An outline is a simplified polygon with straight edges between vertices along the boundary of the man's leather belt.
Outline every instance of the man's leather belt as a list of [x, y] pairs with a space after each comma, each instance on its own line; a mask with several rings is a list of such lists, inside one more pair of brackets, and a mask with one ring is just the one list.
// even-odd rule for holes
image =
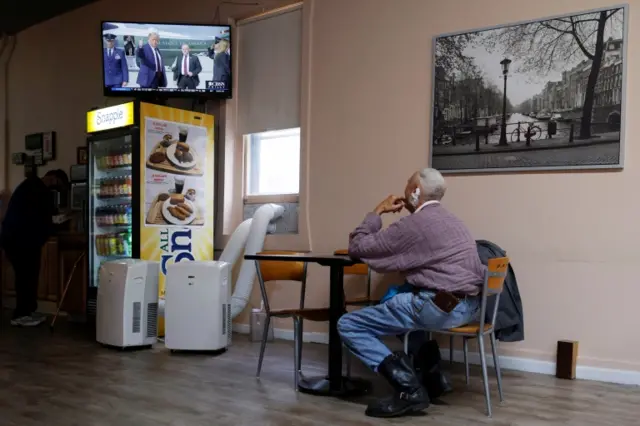
[[[439, 290], [441, 291], [435, 291], [435, 295], [433, 296], [432, 301], [440, 310], [446, 313], [450, 313], [461, 301], [470, 296], [469, 294], [458, 292], [450, 292]], [[422, 291], [430, 291], [423, 289], [415, 289], [416, 294]]]
[[451, 294], [459, 299], [463, 299], [467, 297], [474, 297], [477, 295], [471, 295], [466, 293], [456, 292], [452, 292]]

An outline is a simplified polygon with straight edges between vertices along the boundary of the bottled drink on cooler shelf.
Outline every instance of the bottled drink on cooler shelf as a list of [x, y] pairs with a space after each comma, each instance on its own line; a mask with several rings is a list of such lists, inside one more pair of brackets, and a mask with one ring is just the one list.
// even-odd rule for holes
[[103, 256], [105, 255], [104, 244], [104, 236], [102, 235], [98, 235], [96, 238], [96, 251], [99, 256]]
[[132, 209], [131, 205], [123, 204], [113, 206], [101, 207], [97, 208], [95, 213], [96, 223], [97, 226], [110, 226], [119, 225], [117, 226], [131, 225], [132, 221]]
[[116, 234], [115, 237], [115, 251], [117, 255], [120, 255], [124, 253], [124, 243], [121, 234]]
[[101, 156], [96, 158], [98, 169], [107, 169], [128, 166], [132, 166], [132, 155], [130, 151], [131, 146], [125, 146], [124, 150], [118, 151], [112, 151]]
[[132, 236], [130, 231], [123, 231], [123, 232], [103, 234], [97, 236], [95, 241], [97, 255], [102, 256], [132, 256]]
[[102, 179], [99, 183], [99, 197], [104, 198], [108, 197], [109, 185], [109, 180], [107, 179]]
[[105, 256], [107, 251], [106, 249], [105, 242], [105, 236], [103, 235], [98, 235], [96, 238], [96, 248], [97, 254], [101, 256]]
[[99, 198], [127, 197], [132, 195], [132, 180], [131, 176], [121, 176], [117, 177], [112, 177], [103, 179], [99, 181], [97, 194]]
[[121, 177], [121, 178], [118, 179], [118, 191], [120, 196], [126, 196], [128, 193], [126, 182], [126, 178]]
[[121, 205], [117, 207], [117, 224], [120, 225], [127, 225], [130, 223], [129, 222], [126, 210], [126, 206], [122, 205]]

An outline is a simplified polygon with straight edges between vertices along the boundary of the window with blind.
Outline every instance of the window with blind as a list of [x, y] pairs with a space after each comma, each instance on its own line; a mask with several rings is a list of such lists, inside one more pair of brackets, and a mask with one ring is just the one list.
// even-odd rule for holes
[[297, 233], [298, 199], [300, 183], [300, 134], [302, 43], [302, 3], [251, 18], [237, 23], [238, 68], [237, 111], [237, 129], [243, 140], [244, 160], [244, 216], [249, 218], [258, 206], [264, 203], [277, 202], [285, 207], [285, 218], [276, 225], [276, 233]]
[[300, 118], [302, 39], [302, 5], [296, 5], [238, 22], [238, 96], [237, 123], [239, 134], [243, 136], [245, 157], [245, 200], [271, 198], [292, 201], [290, 196], [298, 194], [300, 178]]

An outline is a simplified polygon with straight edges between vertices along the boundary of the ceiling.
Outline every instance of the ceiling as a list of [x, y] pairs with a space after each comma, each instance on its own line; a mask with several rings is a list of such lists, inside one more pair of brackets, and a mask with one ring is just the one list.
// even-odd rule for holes
[[0, 34], [15, 34], [37, 24], [98, 0], [52, 0], [48, 1], [26, 0], [0, 0]]

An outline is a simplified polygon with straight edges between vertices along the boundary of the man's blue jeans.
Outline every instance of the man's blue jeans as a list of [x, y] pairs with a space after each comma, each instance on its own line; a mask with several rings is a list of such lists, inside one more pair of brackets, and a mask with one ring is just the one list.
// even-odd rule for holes
[[[386, 302], [379, 305], [368, 307], [343, 315], [338, 322], [338, 330], [344, 343], [350, 351], [363, 361], [367, 366], [376, 371], [381, 362], [392, 352], [378, 339], [383, 336], [402, 335], [407, 332], [413, 330], [429, 329], [433, 330], [453, 328], [467, 324], [476, 318], [479, 308], [479, 297], [468, 297], [460, 301], [453, 311], [446, 313], [436, 306], [432, 300], [436, 293], [429, 291], [422, 291], [415, 294], [410, 292], [397, 294]], [[410, 338], [424, 340], [424, 333], [412, 333]], [[417, 342], [410, 342], [410, 346], [418, 346]]]

